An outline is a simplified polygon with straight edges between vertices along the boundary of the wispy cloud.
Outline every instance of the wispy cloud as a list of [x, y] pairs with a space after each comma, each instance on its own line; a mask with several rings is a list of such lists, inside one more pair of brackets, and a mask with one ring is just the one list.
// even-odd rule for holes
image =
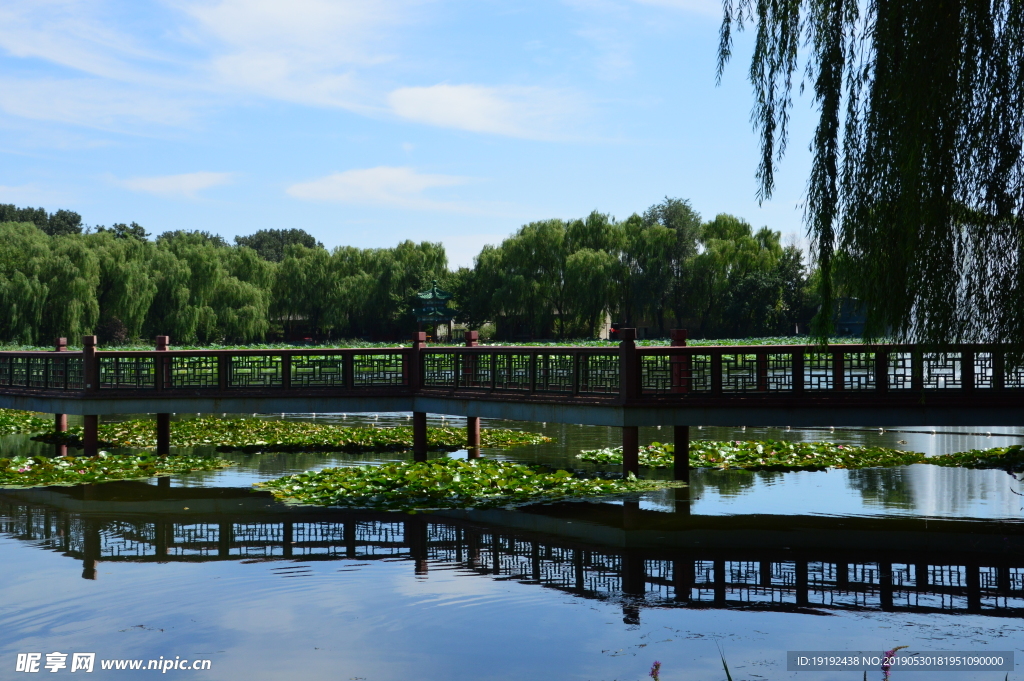
[[199, 171], [191, 173], [150, 177], [138, 177], [120, 180], [114, 180], [116, 184], [133, 191], [147, 193], [168, 198], [182, 198], [195, 199], [200, 191], [229, 183], [233, 178], [233, 173]]
[[285, 190], [289, 195], [297, 199], [363, 204], [390, 205], [410, 209], [425, 210], [468, 211], [469, 207], [459, 203], [433, 200], [422, 196], [427, 190], [466, 184], [471, 178], [449, 175], [420, 173], [409, 167], [381, 167], [343, 171], [306, 182], [291, 185]]
[[553, 139], [566, 135], [565, 126], [582, 107], [580, 100], [566, 91], [546, 88], [513, 86], [495, 87], [467, 84], [459, 85], [439, 84], [434, 86], [401, 88], [392, 92], [388, 99], [394, 113], [403, 118], [436, 126], [533, 139]]

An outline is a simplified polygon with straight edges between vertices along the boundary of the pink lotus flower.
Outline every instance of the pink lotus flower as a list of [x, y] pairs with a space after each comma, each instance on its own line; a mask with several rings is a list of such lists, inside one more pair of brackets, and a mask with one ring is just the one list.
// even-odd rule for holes
[[649, 675], [654, 681], [659, 681], [660, 677], [660, 671], [661, 665], [660, 661], [655, 661], [652, 666]]

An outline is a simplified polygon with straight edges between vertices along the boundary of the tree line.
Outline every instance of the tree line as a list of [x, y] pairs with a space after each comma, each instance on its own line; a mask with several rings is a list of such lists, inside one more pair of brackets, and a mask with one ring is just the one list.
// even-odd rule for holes
[[494, 323], [498, 339], [596, 337], [607, 318], [627, 326], [646, 326], [654, 336], [678, 326], [689, 327], [693, 336], [710, 337], [788, 334], [814, 314], [813, 285], [798, 247], [781, 245], [779, 233], [724, 214], [704, 223], [686, 200], [668, 199], [620, 222], [597, 211], [582, 219], [528, 223], [498, 246], [485, 246], [472, 267], [450, 271], [442, 244], [406, 241], [390, 249], [326, 248], [302, 229], [262, 230], [229, 243], [219, 236], [199, 231], [165, 232], [154, 239], [137, 223], [84, 227], [77, 213], [0, 205], [0, 300], [8, 314], [0, 318], [0, 341], [47, 345], [54, 337], [97, 333], [109, 345], [168, 333], [176, 343], [254, 342], [283, 337], [403, 339], [417, 327], [411, 310], [415, 294], [435, 281], [455, 294], [456, 320], [476, 329]]

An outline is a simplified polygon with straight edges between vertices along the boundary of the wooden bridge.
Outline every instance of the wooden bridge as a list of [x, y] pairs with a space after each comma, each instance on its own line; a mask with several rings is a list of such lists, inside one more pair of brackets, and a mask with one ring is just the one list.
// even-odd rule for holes
[[964, 345], [936, 350], [911, 345], [753, 346], [686, 346], [685, 331], [674, 331], [672, 347], [636, 347], [634, 329], [622, 329], [619, 348], [561, 347], [479, 347], [474, 332], [467, 332], [466, 347], [427, 347], [420, 332], [409, 347], [361, 349], [172, 350], [162, 335], [154, 351], [99, 351], [94, 336], [83, 337], [83, 351], [71, 352], [60, 342], [54, 352], [0, 352], [0, 406], [56, 414], [57, 430], [66, 428], [66, 413], [85, 416], [85, 452], [96, 452], [98, 418], [109, 414], [156, 413], [158, 451], [168, 451], [171, 413], [414, 412], [414, 456], [426, 458], [426, 413], [467, 416], [469, 448], [479, 446], [479, 417], [622, 427], [625, 471], [637, 471], [638, 426], [675, 425], [678, 477], [685, 477], [690, 425], [805, 426], [1024, 425], [1024, 368], [1006, 366], [1006, 350], [1000, 346]]
[[642, 607], [727, 608], [824, 612], [842, 610], [973, 613], [996, 617], [1024, 617], [1024, 536], [1021, 523], [909, 518], [844, 518], [821, 516], [701, 516], [651, 511], [605, 503], [544, 505], [511, 511], [459, 511], [409, 515], [284, 506], [248, 489], [161, 488], [143, 483], [120, 482], [90, 487], [0, 491], [0, 532], [82, 561], [82, 577], [95, 580], [100, 562], [197, 562], [243, 560], [283, 561], [271, 569], [285, 577], [312, 574], [311, 562], [329, 560], [407, 560], [418, 574], [456, 566], [461, 574], [533, 584], [582, 597], [620, 603], [627, 623], [638, 623]]

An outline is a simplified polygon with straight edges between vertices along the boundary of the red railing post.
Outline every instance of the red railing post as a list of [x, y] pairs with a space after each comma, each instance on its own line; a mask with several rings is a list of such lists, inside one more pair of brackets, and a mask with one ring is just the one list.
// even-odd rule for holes
[[83, 349], [83, 375], [86, 392], [97, 392], [99, 389], [99, 364], [97, 354], [97, 338], [94, 334], [82, 337]]
[[883, 393], [888, 392], [888, 355], [889, 351], [888, 347], [878, 345], [875, 349], [875, 375], [876, 391]]
[[961, 352], [961, 381], [962, 389], [966, 391], [973, 391], [975, 387], [975, 352], [972, 350], [965, 350]]
[[623, 401], [636, 399], [639, 395], [639, 385], [638, 356], [636, 350], [636, 328], [621, 328], [618, 335], [621, 340], [619, 345], [620, 385], [620, 396]]
[[[691, 387], [692, 373], [692, 364], [690, 355], [678, 355], [672, 354], [670, 358], [671, 373], [670, 386], [670, 392], [676, 393], [689, 391]], [[688, 339], [688, 329], [672, 329], [670, 333], [671, 347], [686, 347]]]

